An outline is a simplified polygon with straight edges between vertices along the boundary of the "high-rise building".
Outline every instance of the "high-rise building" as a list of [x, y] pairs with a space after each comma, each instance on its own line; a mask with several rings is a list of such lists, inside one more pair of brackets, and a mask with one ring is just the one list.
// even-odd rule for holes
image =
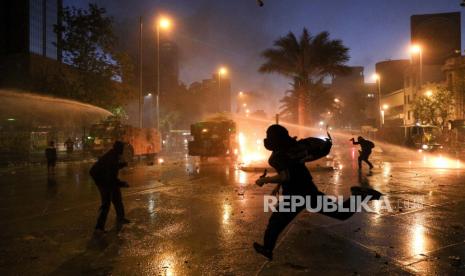
[[59, 24], [59, 11], [62, 7], [62, 0], [5, 0], [0, 3], [1, 10], [0, 45], [0, 55], [22, 54], [29, 53], [57, 60], [61, 59], [61, 51], [57, 44], [59, 43], [57, 34], [54, 31], [54, 25]]
[[36, 89], [37, 83], [43, 78], [43, 74], [50, 74], [59, 70], [57, 64], [61, 62], [61, 52], [59, 36], [54, 31], [54, 26], [60, 23], [60, 19], [59, 12], [62, 8], [62, 0], [5, 0], [0, 2], [0, 87], [4, 87], [26, 89]]
[[443, 65], [446, 59], [455, 56], [460, 55], [461, 47], [461, 31], [460, 12], [452, 12], [450, 13], [427, 14], [419, 15], [415, 15], [411, 16], [411, 43], [420, 45], [422, 52], [423, 65]]
[[404, 87], [404, 75], [406, 70], [410, 63], [410, 60], [387, 60], [376, 63], [376, 72], [379, 76], [380, 80], [380, 90], [382, 96], [387, 95]]

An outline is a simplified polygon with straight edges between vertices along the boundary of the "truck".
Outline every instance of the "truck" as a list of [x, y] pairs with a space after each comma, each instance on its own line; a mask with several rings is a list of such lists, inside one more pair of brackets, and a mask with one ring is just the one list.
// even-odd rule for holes
[[124, 156], [126, 160], [131, 160], [135, 157], [139, 157], [154, 158], [161, 150], [161, 138], [159, 132], [154, 128], [139, 128], [124, 124], [116, 117], [111, 116], [97, 124], [93, 124], [90, 128], [89, 134], [86, 138], [86, 148], [95, 156], [99, 156], [112, 147], [113, 143], [117, 140], [125, 142], [127, 146], [125, 148]]
[[236, 133], [236, 125], [234, 121], [226, 119], [222, 120], [213, 120], [198, 122], [191, 125], [190, 129], [193, 140], [188, 142], [188, 152], [190, 156], [199, 156], [201, 160], [206, 160], [210, 157], [231, 157], [236, 160], [238, 153], [238, 149]]

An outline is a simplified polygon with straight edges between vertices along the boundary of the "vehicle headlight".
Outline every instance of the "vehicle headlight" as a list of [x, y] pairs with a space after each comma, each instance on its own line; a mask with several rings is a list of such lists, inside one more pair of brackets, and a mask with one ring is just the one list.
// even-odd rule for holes
[[427, 150], [429, 148], [428, 145], [424, 144], [422, 145], [422, 149]]

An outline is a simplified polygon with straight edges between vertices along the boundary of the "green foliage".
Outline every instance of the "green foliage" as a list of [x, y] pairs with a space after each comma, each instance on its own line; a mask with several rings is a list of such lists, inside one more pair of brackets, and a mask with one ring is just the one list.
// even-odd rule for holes
[[[304, 123], [306, 119], [310, 121], [316, 119], [321, 107], [321, 103], [318, 103], [319, 93], [323, 93], [324, 89], [321, 89], [321, 83], [324, 78], [330, 75], [346, 73], [348, 68], [344, 65], [349, 59], [348, 50], [343, 44], [341, 40], [330, 40], [328, 32], [322, 32], [313, 37], [304, 27], [301, 37], [297, 38], [294, 33], [290, 32], [285, 36], [278, 39], [274, 42], [274, 47], [263, 51], [262, 55], [265, 59], [265, 63], [260, 66], [259, 71], [263, 73], [277, 73], [290, 78], [293, 80], [292, 88], [282, 100], [283, 105], [282, 109], [283, 114], [294, 118], [301, 123]], [[305, 118], [299, 118], [299, 109]], [[304, 111], [310, 108], [310, 112]], [[321, 101], [325, 98], [321, 96]]]
[[134, 80], [133, 65], [128, 55], [117, 50], [117, 39], [113, 32], [113, 19], [107, 16], [105, 9], [101, 8], [94, 4], [89, 4], [87, 10], [73, 7], [65, 7], [61, 14], [63, 24], [55, 26], [55, 30], [61, 37], [61, 45], [63, 52], [63, 63], [70, 65], [73, 76], [63, 76], [60, 83], [68, 89], [71, 98], [109, 108], [123, 103], [137, 94], [133, 86]]
[[430, 124], [439, 126], [443, 127], [452, 114], [453, 110], [454, 103], [455, 101], [452, 92], [448, 90], [445, 86], [441, 85], [433, 84], [428, 84], [424, 90], [423, 88], [422, 94], [416, 97], [413, 104], [413, 110], [415, 118], [424, 124]]
[[304, 123], [313, 121], [311, 119], [315, 119], [319, 118], [321, 114], [330, 109], [332, 102], [332, 96], [324, 86], [321, 80], [315, 83], [311, 83], [306, 87], [300, 87], [302, 91], [300, 94], [298, 90], [300, 88], [296, 87], [296, 83], [292, 84], [293, 88], [287, 91], [285, 96], [280, 100], [281, 104], [280, 109], [280, 115], [283, 120], [291, 122], [297, 122], [298, 107], [300, 95], [307, 111], [304, 119]]

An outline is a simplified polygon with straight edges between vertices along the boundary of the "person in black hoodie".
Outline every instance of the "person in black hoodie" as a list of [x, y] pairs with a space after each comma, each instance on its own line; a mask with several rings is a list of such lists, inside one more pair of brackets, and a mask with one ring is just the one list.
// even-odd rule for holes
[[[305, 159], [297, 158], [292, 158], [294, 149], [299, 147], [298, 142], [295, 138], [290, 137], [287, 129], [280, 125], [275, 124], [270, 126], [267, 130], [267, 136], [264, 142], [264, 147], [272, 152], [268, 162], [270, 166], [274, 168], [277, 174], [269, 177], [263, 176], [256, 180], [256, 184], [260, 187], [268, 183], [279, 184], [282, 188], [282, 195], [286, 196], [310, 196], [311, 207], [315, 209], [316, 198], [325, 194], [320, 192], [313, 182], [311, 174], [305, 165]], [[253, 246], [256, 252], [263, 255], [269, 259], [272, 259], [272, 253], [279, 235], [294, 218], [302, 211], [306, 208], [306, 206], [296, 207], [295, 212], [273, 212], [270, 218], [264, 234], [264, 245], [254, 242]], [[382, 194], [377, 191], [369, 188], [355, 187], [351, 187], [352, 195], [367, 196], [372, 196], [372, 199], [379, 199]], [[352, 216], [355, 212], [340, 212], [338, 210], [331, 212], [319, 212], [325, 215], [340, 220], [346, 220]], [[350, 199], [343, 201], [343, 207], [347, 209], [350, 205]]]
[[361, 136], [360, 135], [357, 139], [357, 143], [354, 138], [350, 139], [351, 140], [353, 145], [360, 145], [361, 149], [360, 151], [359, 149], [358, 166], [360, 171], [362, 168], [362, 161], [366, 162], [369, 166], [370, 171], [374, 167], [372, 163], [368, 160], [372, 152], [372, 150], [375, 146], [374, 143], [369, 140], [365, 139]]
[[97, 221], [95, 228], [97, 234], [105, 233], [105, 224], [111, 203], [113, 203], [116, 213], [118, 226], [129, 223], [130, 222], [125, 216], [120, 187], [128, 187], [127, 183], [118, 179], [118, 171], [128, 165], [126, 163], [120, 161], [124, 148], [124, 142], [116, 141], [111, 149], [102, 156], [98, 160], [90, 169], [90, 174], [95, 182], [100, 193], [101, 200], [101, 204]]
[[50, 141], [49, 144], [49, 145], [45, 150], [45, 155], [47, 162], [47, 168], [48, 174], [54, 173], [57, 159], [57, 151], [55, 146], [54, 141]]

